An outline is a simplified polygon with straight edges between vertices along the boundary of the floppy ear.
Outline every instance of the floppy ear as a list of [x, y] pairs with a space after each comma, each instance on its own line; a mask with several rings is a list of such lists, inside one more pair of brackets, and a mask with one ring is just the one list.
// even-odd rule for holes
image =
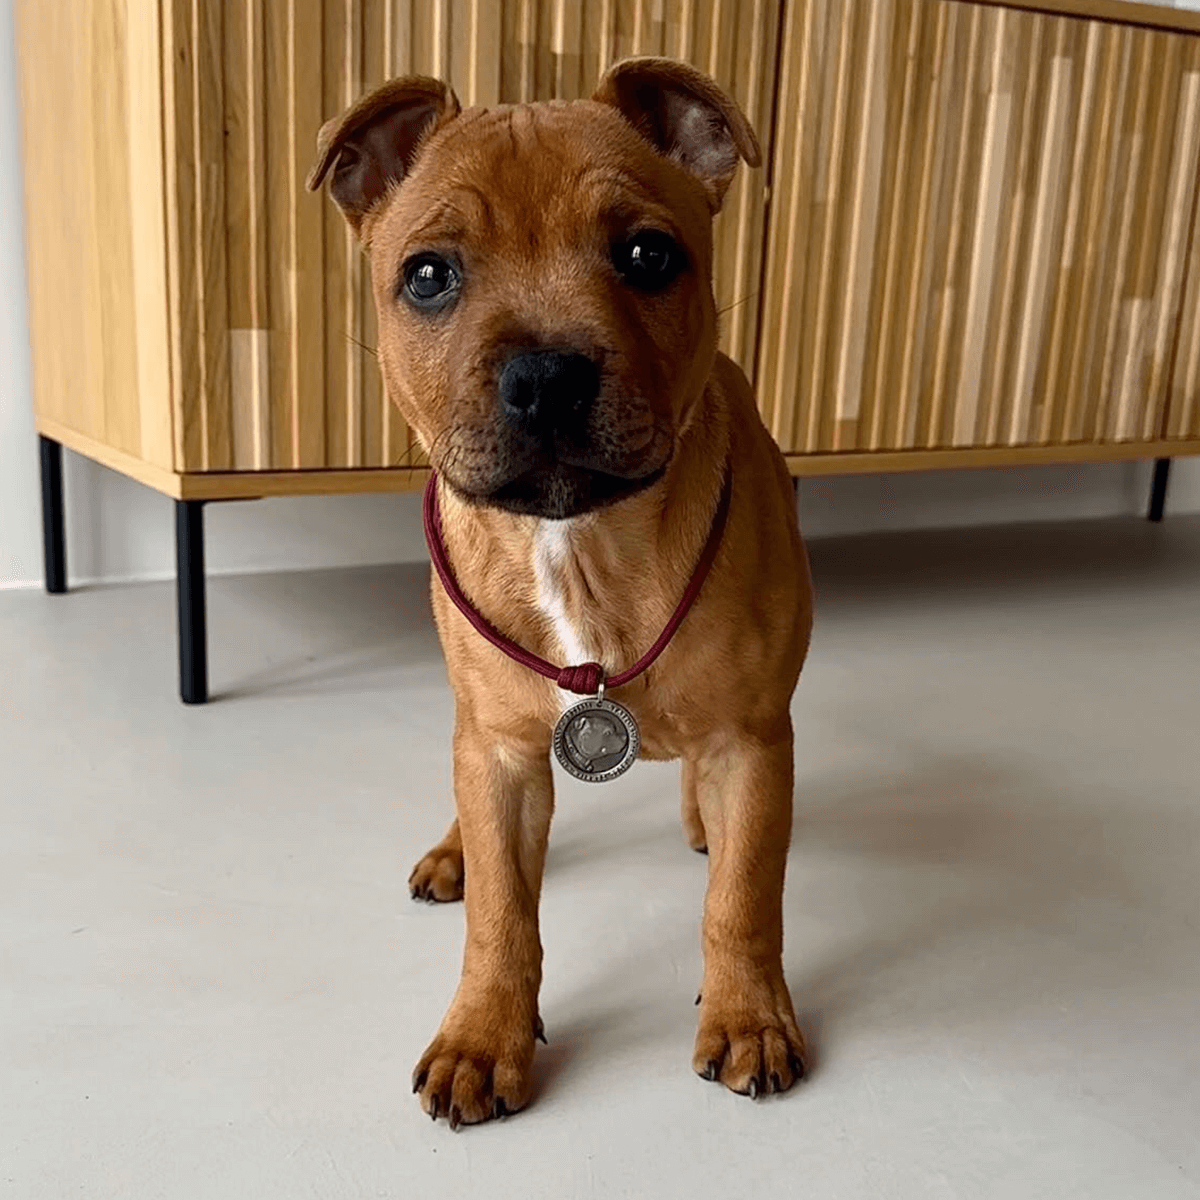
[[714, 213], [719, 210], [740, 159], [757, 168], [761, 162], [761, 151], [753, 130], [736, 103], [706, 75], [684, 63], [664, 58], [633, 58], [614, 65], [601, 80], [592, 99], [612, 105], [660, 152], [674, 159], [702, 182]]
[[318, 157], [306, 181], [310, 190], [318, 189], [332, 168], [331, 195], [356, 233], [360, 233], [364, 217], [395, 183], [403, 179], [411, 169], [423, 138], [432, 130], [457, 116], [461, 108], [455, 94], [444, 82], [416, 76], [394, 79], [362, 98], [341, 116], [324, 124], [317, 138]]

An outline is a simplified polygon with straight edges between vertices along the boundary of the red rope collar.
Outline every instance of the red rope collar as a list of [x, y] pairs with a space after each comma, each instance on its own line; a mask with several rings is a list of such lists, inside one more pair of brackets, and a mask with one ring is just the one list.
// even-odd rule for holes
[[471, 604], [459, 586], [444, 542], [438, 498], [436, 473], [431, 472], [424, 494], [424, 533], [433, 564], [448, 596], [472, 626], [488, 641], [518, 663], [554, 681], [562, 689], [582, 695], [595, 695], [603, 684], [614, 689], [630, 682], [650, 667], [666, 648], [696, 599], [718, 553], [729, 511], [732, 487], [732, 474], [727, 468], [722, 492], [706, 544], [690, 581], [675, 611], [653, 646], [631, 668], [606, 680], [603, 665], [594, 662], [560, 668], [518, 645], [497, 631]]

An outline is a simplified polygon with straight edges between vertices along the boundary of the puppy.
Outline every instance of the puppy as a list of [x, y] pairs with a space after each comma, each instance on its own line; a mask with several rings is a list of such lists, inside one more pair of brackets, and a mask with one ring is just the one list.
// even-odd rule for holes
[[[739, 368], [717, 350], [717, 316], [712, 287], [712, 223], [741, 159], [757, 166], [761, 151], [743, 113], [711, 80], [681, 62], [635, 58], [611, 68], [590, 100], [462, 110], [449, 86], [423, 77], [390, 81], [321, 130], [311, 189], [331, 175], [330, 193], [369, 255], [385, 389], [425, 447], [436, 473], [437, 529], [466, 602], [505, 643], [566, 667], [598, 662], [610, 678], [637, 661], [663, 632], [714, 540], [716, 557], [691, 609], [651, 668], [607, 694], [637, 720], [641, 758], [682, 760], [682, 820], [689, 845], [709, 855], [702, 929], [704, 967], [693, 1069], [747, 1096], [787, 1090], [803, 1074], [805, 1049], [782, 970], [782, 899], [793, 793], [793, 733], [788, 706], [810, 641], [811, 585], [789, 475]], [[410, 880], [414, 897], [466, 901], [466, 940], [461, 982], [439, 1030], [415, 1069], [413, 1084], [425, 1111], [456, 1126], [518, 1111], [529, 1101], [542, 966], [538, 910], [553, 803], [552, 736], [570, 695], [484, 637], [434, 577], [432, 603], [456, 699], [454, 782], [457, 819], [443, 840], [418, 863]], [[602, 753], [607, 733], [577, 725]]]

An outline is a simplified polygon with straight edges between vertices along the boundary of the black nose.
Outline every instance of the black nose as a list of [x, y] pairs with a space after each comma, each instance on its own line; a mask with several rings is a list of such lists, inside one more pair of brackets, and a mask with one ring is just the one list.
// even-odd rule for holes
[[586, 417], [599, 392], [600, 377], [596, 363], [586, 355], [569, 351], [541, 349], [518, 352], [501, 369], [498, 381], [500, 407], [506, 419], [523, 427], [544, 430], [554, 429]]

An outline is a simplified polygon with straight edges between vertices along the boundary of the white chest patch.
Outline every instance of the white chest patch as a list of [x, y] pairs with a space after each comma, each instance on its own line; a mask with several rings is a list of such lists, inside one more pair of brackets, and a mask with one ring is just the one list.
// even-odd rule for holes
[[[539, 521], [534, 537], [533, 560], [539, 607], [550, 624], [565, 656], [561, 666], [576, 666], [594, 660], [578, 631], [568, 617], [562, 583], [568, 557], [571, 532], [571, 521]], [[577, 701], [571, 693], [560, 692], [564, 705]]]

